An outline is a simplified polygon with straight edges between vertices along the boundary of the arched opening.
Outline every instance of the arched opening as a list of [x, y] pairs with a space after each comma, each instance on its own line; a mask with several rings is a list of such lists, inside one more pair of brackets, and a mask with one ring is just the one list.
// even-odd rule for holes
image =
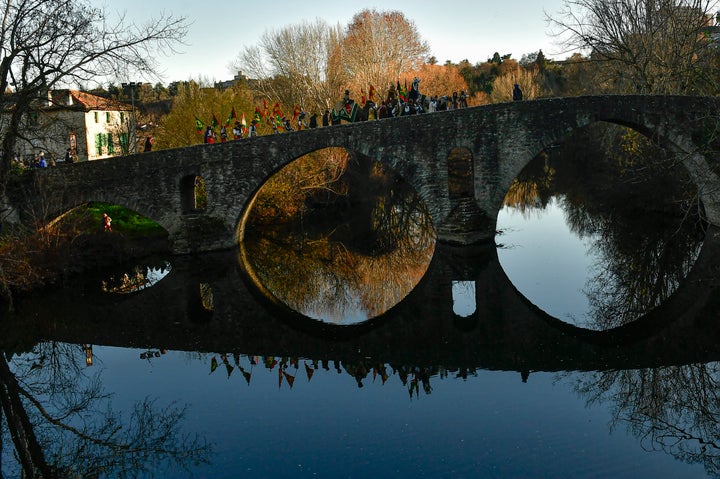
[[662, 303], [676, 290], [694, 264], [703, 242], [705, 225], [698, 207], [697, 191], [681, 159], [672, 152], [636, 130], [610, 123], [598, 122], [581, 129], [541, 153], [531, 161], [512, 183], [498, 216], [497, 227], [500, 232], [498, 256], [504, 271], [520, 293], [547, 313], [573, 325], [594, 330], [610, 330], [636, 320]]
[[204, 178], [197, 175], [189, 175], [182, 178], [180, 187], [181, 195], [181, 200], [182, 210], [184, 214], [189, 214], [201, 212], [207, 208], [207, 192]]
[[447, 161], [448, 173], [448, 182], [449, 198], [452, 200], [460, 200], [474, 197], [474, 162], [472, 153], [469, 149], [462, 147], [458, 147], [453, 149], [449, 152]]
[[304, 316], [331, 324], [344, 325], [358, 324], [381, 315], [401, 301], [418, 283], [426, 271], [434, 252], [435, 232], [427, 208], [415, 190], [394, 171], [363, 155], [340, 148], [331, 147], [318, 150], [299, 158], [276, 173], [254, 196], [239, 228], [242, 266], [264, 294]]

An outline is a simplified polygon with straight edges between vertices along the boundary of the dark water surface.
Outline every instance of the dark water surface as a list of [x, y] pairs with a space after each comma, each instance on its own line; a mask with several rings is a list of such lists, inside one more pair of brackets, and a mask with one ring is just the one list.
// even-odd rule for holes
[[[80, 278], [20, 301], [17, 313], [0, 323], [0, 401], [2, 408], [2, 477], [20, 477], [21, 463], [70, 477], [138, 477], [247, 478], [300, 477], [673, 478], [714, 477], [720, 470], [720, 373], [720, 281], [720, 234], [712, 228], [703, 234], [694, 224], [680, 228], [673, 213], [621, 213], [609, 199], [602, 213], [558, 175], [556, 187], [500, 212], [498, 243], [459, 248], [426, 239], [403, 244], [411, 254], [379, 260], [349, 256], [329, 243], [313, 243], [311, 258], [305, 261], [295, 248], [281, 253], [277, 243], [248, 243], [239, 251], [157, 260], [142, 266]], [[348, 322], [330, 299], [332, 287], [344, 292], [351, 311]], [[333, 306], [331, 313], [301, 314], [280, 299], [284, 295], [292, 305]], [[342, 267], [336, 277], [326, 268], [329, 262]], [[273, 268], [287, 279], [273, 281]], [[382, 300], [384, 313], [371, 309]]]

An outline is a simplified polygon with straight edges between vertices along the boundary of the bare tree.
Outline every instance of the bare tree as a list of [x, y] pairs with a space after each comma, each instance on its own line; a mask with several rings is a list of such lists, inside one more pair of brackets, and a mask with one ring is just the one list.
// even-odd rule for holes
[[340, 88], [340, 72], [334, 59], [339, 45], [341, 33], [339, 26], [332, 27], [323, 20], [317, 19], [313, 22], [304, 22], [265, 32], [260, 39], [259, 45], [245, 48], [233, 63], [234, 68], [242, 71], [252, 80], [251, 84], [257, 96], [269, 98], [272, 102], [278, 101], [287, 108], [297, 105], [309, 111], [319, 111], [329, 107], [335, 99]]
[[569, 50], [586, 52], [591, 61], [602, 62], [603, 66], [598, 72], [603, 76], [596, 81], [605, 82], [607, 91], [618, 93], [681, 94], [713, 94], [717, 92], [718, 55], [716, 38], [713, 33], [714, 16], [710, 13], [719, 6], [716, 0], [565, 0], [565, 9], [556, 16], [547, 15], [548, 22], [556, 28], [556, 33]]
[[3, 196], [11, 164], [11, 159], [24, 119], [39, 101], [47, 101], [47, 91], [55, 87], [93, 82], [100, 78], [124, 77], [135, 72], [147, 77], [155, 76], [157, 69], [155, 55], [174, 52], [173, 47], [185, 34], [187, 27], [185, 18], [164, 14], [157, 18], [152, 18], [142, 25], [128, 23], [122, 15], [113, 24], [105, 10], [93, 6], [89, 0], [5, 0], [0, 7], [0, 108], [10, 112], [2, 122], [2, 148], [5, 153], [0, 160], [0, 197]]
[[415, 24], [398, 11], [382, 12], [366, 9], [356, 14], [350, 22], [343, 40], [343, 63], [348, 84], [358, 88], [367, 88], [371, 84], [381, 91], [387, 91], [388, 86], [398, 81], [403, 73], [419, 69], [426, 61], [429, 51], [429, 45], [422, 40]]

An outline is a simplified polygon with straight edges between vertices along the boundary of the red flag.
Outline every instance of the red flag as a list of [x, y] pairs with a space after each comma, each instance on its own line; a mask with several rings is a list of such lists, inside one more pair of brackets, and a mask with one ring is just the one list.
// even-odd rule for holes
[[212, 122], [211, 124], [213, 128], [220, 124], [215, 114], [213, 112], [212, 118]]
[[279, 102], [276, 102], [273, 107], [273, 115], [282, 117], [283, 116], [282, 112], [280, 108]]
[[263, 114], [262, 112], [261, 117], [265, 117], [269, 116], [269, 108], [267, 102], [267, 101], [264, 97], [263, 100], [264, 109]]
[[296, 121], [301, 111], [300, 107], [297, 105], [295, 105], [294, 110], [292, 121]]
[[262, 113], [258, 107], [256, 107], [255, 110], [255, 116], [259, 118], [263, 118], [265, 116], [263, 112]]
[[365, 106], [366, 102], [366, 99], [364, 90], [361, 87], [361, 106]]
[[369, 90], [368, 99], [369, 101], [374, 102], [375, 87], [372, 85], [371, 84]]

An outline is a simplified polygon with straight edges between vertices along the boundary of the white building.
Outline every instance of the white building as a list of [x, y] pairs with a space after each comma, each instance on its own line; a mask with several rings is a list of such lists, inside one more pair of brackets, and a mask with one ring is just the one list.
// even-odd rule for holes
[[22, 127], [21, 136], [18, 140], [16, 153], [23, 159], [31, 158], [43, 152], [47, 158], [61, 161], [70, 147], [77, 161], [101, 159], [128, 153], [131, 149], [132, 108], [128, 104], [76, 90], [53, 90], [48, 93], [47, 100], [42, 102], [30, 112]]

